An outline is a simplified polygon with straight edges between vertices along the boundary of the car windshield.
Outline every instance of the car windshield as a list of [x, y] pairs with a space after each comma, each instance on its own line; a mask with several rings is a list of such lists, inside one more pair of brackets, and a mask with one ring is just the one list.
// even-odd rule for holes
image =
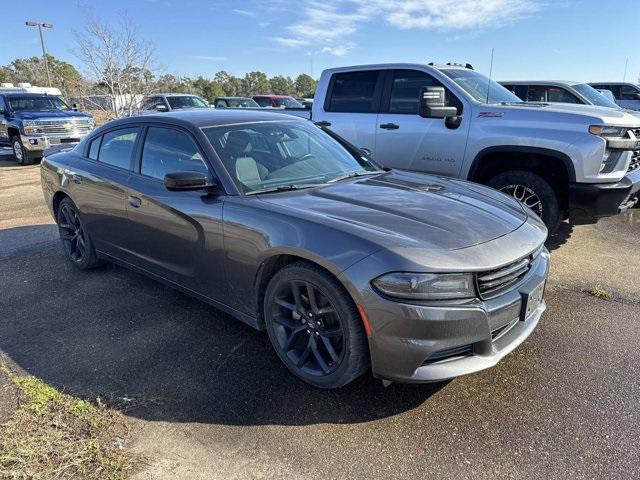
[[194, 96], [166, 96], [167, 99], [172, 110], [178, 109], [193, 108], [208, 108], [209, 106], [206, 102], [198, 97]]
[[500, 103], [522, 103], [521, 99], [498, 83], [475, 71], [467, 69], [442, 69], [441, 71], [450, 78], [478, 102], [491, 104]]
[[351, 153], [336, 140], [310, 122], [288, 121], [247, 123], [204, 128], [205, 133], [229, 174], [240, 190], [245, 193], [282, 188], [301, 188], [329, 182], [350, 175], [366, 174], [381, 171], [375, 164], [362, 157]]
[[290, 98], [276, 98], [274, 99], [274, 103], [277, 107], [294, 108], [304, 108], [304, 106], [299, 102], [293, 98], [288, 97]]
[[589, 85], [585, 84], [579, 84], [572, 86], [576, 90], [589, 100], [593, 105], [611, 108], [621, 109], [616, 103], [612, 101], [603, 94], [599, 92], [595, 89]]
[[259, 105], [253, 99], [249, 98], [241, 98], [237, 99], [227, 99], [227, 104], [228, 102], [229, 107], [236, 108], [259, 108]]
[[60, 97], [44, 95], [42, 96], [9, 96], [8, 101], [11, 108], [14, 112], [27, 111], [53, 111], [51, 110], [67, 111], [72, 110]]

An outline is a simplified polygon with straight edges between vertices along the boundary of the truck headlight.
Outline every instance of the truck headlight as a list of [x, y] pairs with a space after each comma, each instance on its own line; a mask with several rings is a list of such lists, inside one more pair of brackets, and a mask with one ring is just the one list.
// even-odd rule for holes
[[595, 135], [607, 138], [623, 138], [627, 136], [628, 128], [626, 127], [609, 126], [601, 125], [591, 125], [589, 128], [589, 132]]
[[24, 120], [22, 123], [25, 134], [28, 135], [39, 133], [39, 129], [37, 123], [33, 121], [28, 120]]
[[394, 272], [380, 276], [372, 281], [374, 288], [385, 295], [396, 298], [414, 300], [432, 300], [463, 299], [476, 297], [473, 276], [468, 273], [449, 273], [445, 274], [427, 273]]

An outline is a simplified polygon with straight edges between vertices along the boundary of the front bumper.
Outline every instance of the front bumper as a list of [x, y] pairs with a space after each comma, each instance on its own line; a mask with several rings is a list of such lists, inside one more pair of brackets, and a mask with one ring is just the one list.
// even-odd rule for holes
[[77, 134], [79, 135], [65, 136], [55, 136], [21, 135], [21, 140], [23, 145], [29, 152], [38, 153], [43, 153], [44, 151], [52, 146], [62, 144], [71, 144], [79, 142], [83, 135]]
[[377, 377], [392, 381], [407, 382], [427, 382], [440, 381], [492, 367], [524, 341], [535, 328], [546, 307], [544, 300], [532, 311], [525, 315], [523, 306], [529, 294], [546, 282], [549, 266], [549, 254], [545, 249], [534, 261], [528, 273], [510, 290], [490, 300], [475, 300], [460, 304], [416, 304], [402, 303], [382, 297], [372, 290], [366, 294], [365, 304], [368, 317], [373, 332], [369, 340], [373, 374]]
[[636, 193], [640, 190], [640, 168], [628, 174], [620, 181], [616, 183], [602, 183], [598, 184], [580, 183], [574, 183], [569, 185], [569, 206], [571, 222], [577, 225], [595, 223], [601, 217], [616, 215], [634, 206], [637, 201]]

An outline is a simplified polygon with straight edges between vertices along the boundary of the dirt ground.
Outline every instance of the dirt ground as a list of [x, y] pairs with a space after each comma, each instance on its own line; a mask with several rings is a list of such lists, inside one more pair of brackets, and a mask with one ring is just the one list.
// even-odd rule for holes
[[[564, 227], [548, 244], [552, 252], [552, 269], [547, 289], [548, 310], [530, 338], [493, 369], [437, 385], [392, 385], [387, 388], [367, 376], [336, 392], [318, 391], [294, 379], [279, 362], [265, 336], [200, 302], [132, 272], [112, 265], [90, 272], [79, 272], [65, 260], [40, 190], [38, 166], [22, 167], [0, 160], [0, 348], [19, 372], [29, 373], [73, 395], [117, 397], [135, 432], [130, 448], [148, 459], [136, 479], [378, 478], [561, 479], [637, 478], [640, 462], [640, 209], [590, 226]], [[0, 376], [0, 422], [11, 410], [12, 395]]]

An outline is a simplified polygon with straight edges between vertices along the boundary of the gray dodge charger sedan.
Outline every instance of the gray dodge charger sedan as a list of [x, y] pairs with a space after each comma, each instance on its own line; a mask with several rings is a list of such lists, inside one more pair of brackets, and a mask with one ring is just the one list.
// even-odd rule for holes
[[275, 113], [205, 110], [127, 118], [108, 123], [84, 138], [73, 150], [47, 156], [42, 163], [42, 188], [58, 227], [66, 255], [81, 270], [112, 261], [170, 285], [211, 304], [258, 329], [266, 329], [275, 351], [289, 370], [304, 381], [321, 388], [339, 388], [368, 370], [385, 381], [415, 382], [438, 381], [491, 367], [528, 337], [546, 308], [543, 296], [550, 258], [543, 244], [548, 231], [537, 216], [510, 197], [480, 185], [423, 174], [383, 170], [346, 141], [308, 121]]

